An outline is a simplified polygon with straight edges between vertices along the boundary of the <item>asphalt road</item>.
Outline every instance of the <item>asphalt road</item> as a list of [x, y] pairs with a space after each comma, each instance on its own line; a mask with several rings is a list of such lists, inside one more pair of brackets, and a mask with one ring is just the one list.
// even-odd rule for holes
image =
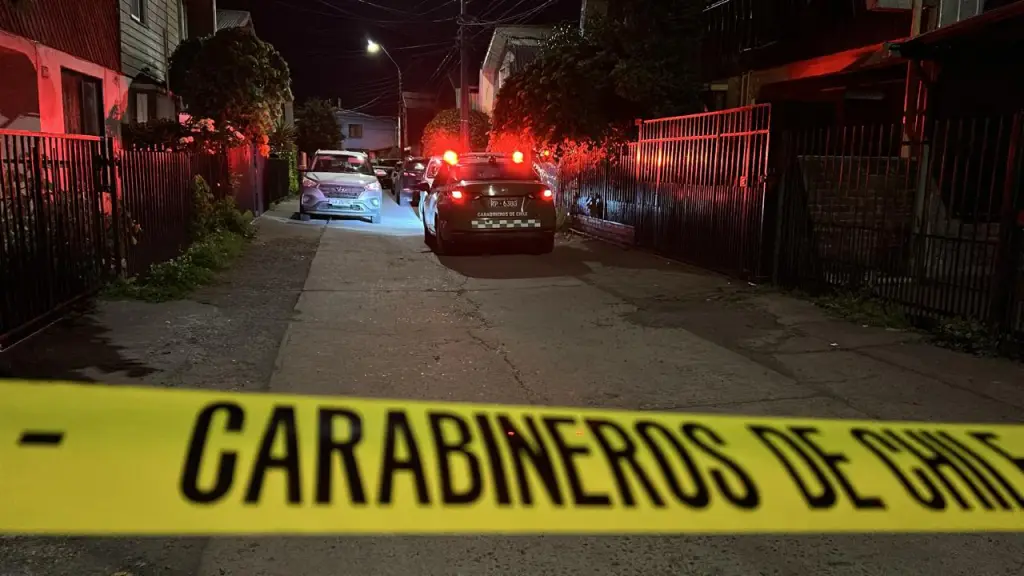
[[[720, 294], [728, 282], [651, 256], [581, 239], [560, 241], [552, 255], [484, 254], [438, 258], [423, 245], [414, 213], [388, 200], [382, 225], [338, 221], [295, 224], [326, 228], [279, 352], [269, 391], [283, 393], [342, 394], [372, 397], [833, 417], [951, 418], [1021, 421], [1019, 407], [949, 391], [916, 388], [914, 401], [893, 402], [885, 373], [846, 381], [835, 375], [839, 354], [826, 361], [809, 357], [783, 367], [723, 343], [768, 333], [754, 314], [700, 324], [704, 295]], [[438, 537], [250, 538], [212, 539], [204, 547], [200, 576], [439, 575], [748, 575], [1019, 574], [1024, 561], [1024, 543], [1019, 536], [875, 536], [813, 537]], [[673, 305], [681, 297], [700, 305]], [[864, 370], [851, 362], [844, 370]]]

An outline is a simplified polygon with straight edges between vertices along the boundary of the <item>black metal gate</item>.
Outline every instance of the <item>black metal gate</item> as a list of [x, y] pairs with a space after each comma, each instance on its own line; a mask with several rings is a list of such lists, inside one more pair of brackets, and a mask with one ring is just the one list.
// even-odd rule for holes
[[109, 192], [114, 189], [114, 153], [112, 140], [88, 136], [54, 135], [15, 131], [0, 131], [0, 350], [34, 331], [62, 313], [67, 306], [101, 287], [107, 274], [118, 265], [113, 259], [115, 235], [111, 231], [115, 203]]
[[963, 318], [988, 325], [994, 331], [1024, 333], [1024, 248], [1022, 241], [1024, 114], [945, 119], [929, 122], [919, 143], [908, 142], [903, 123], [832, 127], [779, 132], [772, 154], [782, 171], [775, 265], [775, 282], [813, 292], [824, 290], [854, 291], [897, 304], [923, 326], [942, 318]]

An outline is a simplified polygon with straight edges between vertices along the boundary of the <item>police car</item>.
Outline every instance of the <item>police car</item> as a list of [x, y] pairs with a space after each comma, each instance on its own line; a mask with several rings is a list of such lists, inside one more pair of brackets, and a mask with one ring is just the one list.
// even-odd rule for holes
[[444, 154], [441, 168], [431, 183], [419, 183], [419, 189], [427, 193], [421, 211], [425, 240], [439, 255], [448, 253], [461, 244], [476, 241], [524, 241], [531, 245], [533, 254], [549, 253], [553, 250], [556, 224], [556, 216], [553, 191], [543, 183], [523, 153], [476, 153], [460, 156], [452, 150]]

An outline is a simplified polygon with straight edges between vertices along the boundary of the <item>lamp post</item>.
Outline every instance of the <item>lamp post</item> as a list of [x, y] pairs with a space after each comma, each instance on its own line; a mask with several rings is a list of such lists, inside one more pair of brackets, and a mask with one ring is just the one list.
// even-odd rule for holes
[[396, 68], [398, 76], [399, 110], [398, 117], [398, 133], [399, 157], [404, 156], [405, 141], [404, 134], [405, 124], [404, 120], [405, 112], [405, 108], [402, 81], [402, 73], [401, 68], [385, 48], [372, 40], [368, 40], [367, 45], [367, 52], [372, 55], [382, 51], [392, 62]]

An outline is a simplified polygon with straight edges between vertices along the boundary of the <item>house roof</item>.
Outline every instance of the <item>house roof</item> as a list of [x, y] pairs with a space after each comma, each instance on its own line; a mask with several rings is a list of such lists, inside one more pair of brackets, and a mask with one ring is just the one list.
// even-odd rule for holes
[[250, 12], [246, 11], [217, 9], [217, 29], [220, 30], [231, 28], [243, 28], [252, 27], [252, 18]]
[[950, 51], [965, 43], [980, 39], [988, 41], [998, 41], [1007, 38], [1020, 39], [1019, 31], [1024, 19], [1024, 2], [1017, 1], [936, 29], [905, 41], [889, 43], [889, 49], [905, 57], [915, 59], [929, 59]]
[[554, 27], [538, 25], [525, 26], [502, 26], [496, 27], [482, 65], [482, 70], [492, 72], [497, 70], [500, 66], [508, 43], [538, 44], [552, 35]]

